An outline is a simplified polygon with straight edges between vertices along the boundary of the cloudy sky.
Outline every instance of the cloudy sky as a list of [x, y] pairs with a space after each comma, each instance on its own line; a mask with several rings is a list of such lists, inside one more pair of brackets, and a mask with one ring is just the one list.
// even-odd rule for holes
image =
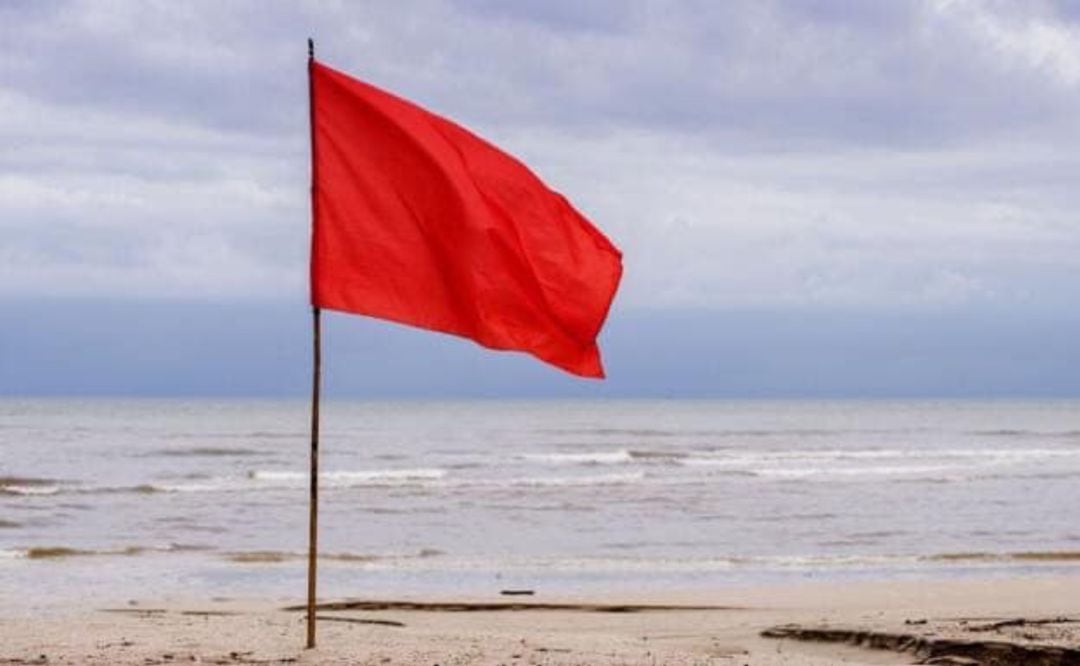
[[[664, 335], [663, 322], [691, 316], [708, 351], [708, 333], [729, 334], [732, 313], [767, 312], [822, 319], [837, 311], [913, 321], [941, 315], [969, 331], [1016, 327], [985, 312], [1041, 313], [1043, 327], [1007, 349], [1035, 348], [1080, 289], [1080, 1], [1021, 0], [556, 1], [232, 2], [48, 2], [1, 0], [0, 22], [0, 306], [22, 316], [0, 320], [1, 391], [20, 392], [20, 357], [50, 358], [33, 341], [51, 336], [75, 348], [87, 333], [70, 319], [40, 313], [52, 304], [87, 308], [101, 301], [214, 308], [240, 302], [301, 310], [306, 298], [308, 150], [305, 38], [314, 36], [320, 59], [457, 120], [516, 154], [571, 199], [625, 251], [626, 275], [612, 318], [610, 336]], [[1076, 350], [1066, 345], [1044, 361], [1047, 368], [1076, 367]], [[637, 387], [683, 363], [640, 375]], [[834, 345], [854, 333], [834, 326]]]

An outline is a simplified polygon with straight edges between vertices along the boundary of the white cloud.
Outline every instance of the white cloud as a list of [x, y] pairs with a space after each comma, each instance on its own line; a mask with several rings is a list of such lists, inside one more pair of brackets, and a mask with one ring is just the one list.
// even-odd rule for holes
[[942, 18], [955, 21], [962, 30], [965, 26], [976, 39], [984, 41], [1009, 65], [1019, 65], [1045, 74], [1063, 85], [1071, 88], [1080, 84], [1080, 27], [1061, 18], [1039, 3], [1012, 3], [1006, 6], [973, 0], [936, 0], [931, 4]]
[[593, 141], [526, 132], [504, 141], [532, 159], [555, 186], [581, 188], [581, 207], [602, 224], [626, 252], [626, 302], [638, 305], [662, 304], [691, 306], [824, 304], [843, 305], [946, 305], [964, 301], [1029, 302], [1033, 281], [1042, 281], [1047, 266], [1070, 267], [1080, 250], [1080, 225], [1076, 225], [1071, 193], [1058, 191], [1030, 169], [1045, 164], [1070, 172], [1080, 171], [1080, 160], [1055, 156], [1044, 148], [1011, 144], [985, 146], [976, 151], [849, 150], [728, 155], [670, 137], [614, 137]]

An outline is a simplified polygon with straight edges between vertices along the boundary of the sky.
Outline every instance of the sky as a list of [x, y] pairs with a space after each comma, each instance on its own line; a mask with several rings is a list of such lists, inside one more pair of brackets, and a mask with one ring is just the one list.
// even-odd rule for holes
[[486, 352], [459, 340], [336, 315], [328, 320], [329, 388], [343, 395], [542, 395], [741, 396], [1080, 395], [1080, 319], [1073, 304], [1080, 278], [1080, 1], [879, 0], [588, 1], [402, 0], [394, 2], [0, 2], [0, 394], [304, 394], [307, 390], [308, 145], [306, 38], [312, 36], [319, 59], [452, 118], [518, 156], [597, 224], [624, 251], [625, 277], [603, 337], [608, 382], [580, 382], [519, 356]]

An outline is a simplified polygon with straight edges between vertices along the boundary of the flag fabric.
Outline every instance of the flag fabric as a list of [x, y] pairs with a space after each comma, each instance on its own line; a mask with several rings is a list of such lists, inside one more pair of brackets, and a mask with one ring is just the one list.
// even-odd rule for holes
[[469, 338], [488, 348], [523, 351], [568, 372], [587, 377], [604, 377], [597, 340], [622, 275], [621, 252], [561, 195], [550, 189], [521, 162], [458, 125], [409, 102], [312, 60], [309, 66], [312, 111], [313, 229], [311, 261], [311, 300], [316, 307], [366, 315]]

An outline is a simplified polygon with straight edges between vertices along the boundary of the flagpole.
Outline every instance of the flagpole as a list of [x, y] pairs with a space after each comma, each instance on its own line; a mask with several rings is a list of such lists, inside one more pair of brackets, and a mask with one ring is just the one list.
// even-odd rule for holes
[[316, 600], [318, 497], [319, 449], [319, 420], [321, 357], [321, 325], [320, 308], [314, 307], [312, 311], [313, 319], [313, 374], [311, 424], [310, 477], [308, 573], [307, 586], [307, 648], [314, 648], [316, 644], [315, 612]]
[[[319, 443], [319, 419], [321, 371], [321, 324], [320, 307], [312, 305], [313, 347], [310, 464], [309, 533], [307, 593], [306, 648], [310, 649], [316, 647], [316, 621], [315, 617], [317, 568]], [[314, 63], [314, 41], [309, 37], [308, 42], [309, 108], [309, 123], [312, 158], [312, 176], [313, 226], [314, 224], [315, 186], [316, 182], [315, 165], [314, 97], [313, 80], [311, 69]]]

